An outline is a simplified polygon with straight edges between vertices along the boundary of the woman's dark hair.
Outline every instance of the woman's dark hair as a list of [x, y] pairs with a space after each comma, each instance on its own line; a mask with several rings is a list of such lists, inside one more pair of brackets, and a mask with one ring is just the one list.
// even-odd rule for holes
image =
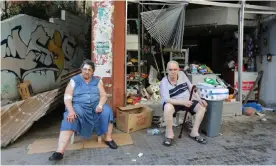
[[83, 68], [85, 64], [90, 65], [94, 72], [95, 70], [95, 65], [91, 60], [87, 59], [88, 60], [84, 60], [81, 66], [81, 68]]

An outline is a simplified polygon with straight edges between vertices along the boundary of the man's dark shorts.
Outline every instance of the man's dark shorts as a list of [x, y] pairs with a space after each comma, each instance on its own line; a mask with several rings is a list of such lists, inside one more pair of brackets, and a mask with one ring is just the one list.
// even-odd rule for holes
[[[189, 108], [185, 106], [181, 105], [173, 105], [175, 109], [174, 118], [176, 114], [178, 111], [187, 111], [191, 113], [193, 116], [195, 114], [194, 109], [198, 103], [198, 101], [196, 100], [192, 100], [192, 104]], [[166, 103], [164, 103], [162, 107], [163, 109], [164, 112], [164, 107]]]

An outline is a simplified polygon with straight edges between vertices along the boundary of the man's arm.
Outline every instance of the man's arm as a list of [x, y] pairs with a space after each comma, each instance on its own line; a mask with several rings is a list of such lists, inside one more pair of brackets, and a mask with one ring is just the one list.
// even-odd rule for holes
[[64, 102], [66, 107], [69, 112], [74, 112], [73, 106], [72, 105], [73, 91], [75, 84], [76, 83], [72, 80], [70, 80], [70, 81], [66, 88], [64, 96]]
[[187, 100], [181, 99], [174, 99], [170, 98], [169, 91], [167, 84], [165, 81], [161, 81], [160, 87], [160, 91], [162, 102], [167, 103], [171, 103], [173, 105], [185, 105], [185, 101]]
[[107, 95], [103, 85], [103, 83], [101, 79], [98, 84], [98, 87], [100, 95], [100, 100], [98, 105], [101, 109], [106, 102], [107, 100]]

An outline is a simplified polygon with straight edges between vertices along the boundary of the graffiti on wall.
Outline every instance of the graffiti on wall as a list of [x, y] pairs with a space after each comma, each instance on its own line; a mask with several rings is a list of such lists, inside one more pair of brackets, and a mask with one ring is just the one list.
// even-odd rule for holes
[[[29, 16], [24, 15], [19, 18], [2, 23], [1, 44], [1, 72], [2, 76], [1, 85], [1, 97], [4, 99], [15, 99], [19, 97], [17, 89], [18, 80], [22, 81], [29, 80], [32, 84], [34, 92], [37, 93], [42, 92], [56, 88], [60, 85], [61, 76], [76, 68], [78, 68], [85, 56], [84, 51], [78, 44], [76, 40], [76, 37], [69, 35], [67, 29], [61, 29], [52, 24], [38, 21], [34, 18], [29, 19]], [[27, 21], [23, 23], [13, 24], [18, 22], [18, 19]]]
[[97, 5], [98, 9], [96, 13], [92, 13], [96, 15], [94, 21], [93, 33], [94, 37], [93, 44], [94, 42], [94, 61], [96, 65], [96, 68], [95, 75], [102, 77], [111, 77], [112, 75], [112, 38], [113, 30], [114, 26], [112, 22], [112, 15], [114, 10], [114, 6], [111, 1], [106, 1], [102, 2], [97, 2], [92, 4], [93, 6]]
[[4, 84], [2, 85], [1, 86], [1, 94], [5, 94], [4, 95], [9, 93], [11, 90], [11, 86], [8, 84]]
[[53, 37], [50, 37], [44, 30], [43, 26], [39, 26], [31, 33], [29, 43], [24, 43], [19, 35], [22, 28], [20, 25], [15, 27], [11, 30], [11, 34], [5, 39], [1, 41], [1, 45], [5, 45], [5, 54], [2, 58], [2, 66], [1, 71], [6, 71], [11, 72], [16, 75], [19, 79], [24, 80], [24, 78], [28, 73], [37, 71], [46, 70], [50, 70], [55, 71], [56, 78], [59, 76], [63, 68], [64, 62], [64, 54], [61, 48], [62, 44], [61, 34], [57, 31], [55, 31]]
[[46, 70], [50, 70], [55, 71], [55, 75], [56, 79], [59, 77], [64, 67], [65, 60], [69, 60], [74, 58], [75, 53], [77, 44], [68, 40], [68, 36], [65, 35], [62, 37], [60, 32], [55, 30], [54, 34], [51, 36], [46, 32], [43, 26], [39, 25], [36, 28], [31, 34], [28, 43], [24, 43], [20, 36], [20, 32], [23, 27], [19, 25], [15, 27], [11, 30], [11, 34], [5, 39], [1, 41], [1, 45], [5, 47], [5, 56], [2, 55], [2, 66], [1, 71], [8, 71], [14, 74], [20, 79], [24, 80], [24, 78], [28, 73], [37, 71]]

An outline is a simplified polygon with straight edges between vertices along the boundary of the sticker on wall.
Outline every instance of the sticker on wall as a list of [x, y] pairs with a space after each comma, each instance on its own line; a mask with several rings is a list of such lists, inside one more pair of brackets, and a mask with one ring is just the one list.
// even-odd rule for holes
[[95, 16], [93, 20], [94, 24], [93, 28], [94, 36], [94, 48], [93, 52], [94, 56], [94, 60], [96, 67], [95, 73], [94, 74], [95, 76], [106, 77], [111, 77], [112, 75], [112, 40], [113, 30], [114, 26], [112, 22], [112, 15], [114, 10], [114, 6], [111, 1], [100, 1], [92, 4], [98, 8], [95, 12], [94, 14]]

